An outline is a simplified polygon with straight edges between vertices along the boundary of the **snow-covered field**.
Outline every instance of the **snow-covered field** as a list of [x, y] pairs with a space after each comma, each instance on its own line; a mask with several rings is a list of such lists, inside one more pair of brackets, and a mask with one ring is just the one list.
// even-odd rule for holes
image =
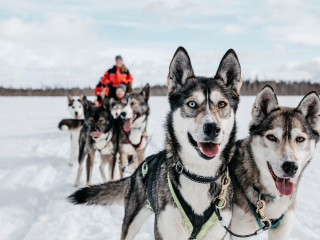
[[[0, 117], [0, 228], [0, 239], [13, 240], [27, 239], [25, 240], [88, 239], [106, 239], [110, 240], [119, 239], [124, 207], [120, 206], [103, 207], [99, 206], [74, 206], [67, 202], [66, 197], [75, 190], [73, 186], [76, 175], [77, 165], [69, 168], [68, 164], [70, 147], [69, 134], [58, 130], [57, 125], [61, 119], [69, 117], [66, 107], [67, 98], [63, 97], [0, 97], [1, 112]], [[320, 158], [320, 148], [318, 148], [315, 157], [303, 176], [298, 195], [297, 221], [290, 239], [320, 239], [320, 206], [319, 180]], [[152, 138], [147, 150], [147, 155], [153, 154], [162, 149], [164, 138], [163, 125], [168, 106], [166, 97], [150, 97], [151, 113], [148, 128]], [[238, 138], [247, 136], [251, 107], [255, 97], [242, 97], [237, 116], [238, 124]], [[136, 239], [152, 239], [153, 223], [150, 218], [144, 226]], [[296, 106], [302, 97], [279, 97], [280, 105]], [[97, 162], [94, 167], [93, 184], [102, 183]], [[267, 239], [265, 235], [256, 239]], [[84, 186], [84, 174], [81, 182]]]

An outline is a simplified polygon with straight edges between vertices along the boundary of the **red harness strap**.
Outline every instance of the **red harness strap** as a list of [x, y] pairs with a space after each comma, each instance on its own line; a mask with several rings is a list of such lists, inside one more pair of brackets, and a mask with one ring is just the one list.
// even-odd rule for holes
[[137, 144], [133, 144], [130, 140], [128, 135], [127, 132], [123, 131], [130, 145], [136, 150], [141, 146], [143, 138], [143, 133], [141, 136], [140, 142]]

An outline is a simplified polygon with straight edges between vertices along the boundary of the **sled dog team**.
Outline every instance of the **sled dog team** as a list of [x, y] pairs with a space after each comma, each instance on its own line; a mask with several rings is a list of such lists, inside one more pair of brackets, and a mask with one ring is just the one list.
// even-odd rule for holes
[[[70, 201], [76, 204], [100, 205], [125, 204], [125, 213], [122, 228], [121, 239], [133, 239], [148, 216], [154, 214], [154, 238], [158, 240], [193, 239], [223, 239], [228, 232], [231, 239], [250, 238], [268, 230], [269, 239], [288, 239], [294, 225], [297, 190], [303, 171], [312, 159], [320, 132], [320, 100], [317, 92], [310, 92], [304, 97], [296, 108], [279, 106], [276, 94], [270, 86], [265, 86], [257, 95], [251, 111], [252, 117], [247, 138], [236, 141], [236, 114], [242, 82], [240, 64], [235, 52], [231, 49], [224, 55], [214, 77], [200, 77], [195, 74], [185, 48], [179, 47], [174, 55], [169, 67], [168, 82], [168, 96], [170, 107], [165, 123], [166, 141], [162, 151], [144, 159], [144, 152], [147, 142], [146, 126], [149, 110], [148, 102], [149, 92], [148, 84], [140, 93], [132, 93], [121, 104], [105, 98], [101, 107], [92, 106], [85, 97], [78, 100], [82, 103], [84, 115], [78, 111], [77, 117], [85, 119], [59, 123], [62, 129], [73, 129], [75, 136], [79, 136], [79, 168], [76, 186], [78, 186], [84, 158], [87, 154], [87, 187], [78, 190], [69, 197]], [[101, 154], [101, 175], [106, 183], [90, 186], [91, 182], [93, 160], [96, 150]], [[117, 151], [120, 155], [120, 179], [113, 182], [114, 161]], [[112, 181], [106, 182], [104, 167], [109, 162], [109, 175]], [[122, 173], [131, 167], [136, 170], [128, 177], [123, 177]], [[78, 101], [70, 99], [70, 107]]]

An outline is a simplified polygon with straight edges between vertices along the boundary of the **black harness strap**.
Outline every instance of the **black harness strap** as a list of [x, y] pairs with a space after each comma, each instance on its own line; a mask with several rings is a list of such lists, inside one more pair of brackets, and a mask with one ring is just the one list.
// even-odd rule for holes
[[192, 173], [187, 170], [177, 161], [175, 166], [175, 170], [180, 174], [182, 174], [189, 179], [195, 182], [200, 183], [206, 184], [215, 182], [217, 180], [222, 176], [225, 171], [220, 171], [223, 173], [213, 177], [207, 177], [199, 175]]
[[197, 236], [205, 222], [209, 219], [214, 212], [214, 203], [212, 202], [208, 208], [204, 211], [203, 215], [199, 215], [195, 213], [194, 212], [192, 208], [185, 200], [182, 196], [179, 190], [174, 187], [174, 184], [173, 186], [174, 190], [179, 201], [182, 207], [193, 226], [193, 230], [189, 238], [190, 239], [196, 239]]

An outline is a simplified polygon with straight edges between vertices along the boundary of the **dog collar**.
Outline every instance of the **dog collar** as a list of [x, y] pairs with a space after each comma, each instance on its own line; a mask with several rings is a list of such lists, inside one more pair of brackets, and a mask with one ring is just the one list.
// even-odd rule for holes
[[257, 192], [260, 200], [262, 196], [263, 197], [267, 197], [273, 199], [277, 198], [276, 197], [276, 196], [266, 193], [261, 192], [258, 187], [257, 187], [253, 185], [253, 190]]
[[176, 162], [175, 166], [175, 170], [180, 174], [182, 174], [189, 179], [195, 182], [205, 184], [212, 183], [216, 181], [218, 179], [223, 175], [224, 171], [222, 171], [222, 174], [220, 174], [215, 177], [210, 177], [202, 176], [192, 173], [187, 170], [178, 162]]

